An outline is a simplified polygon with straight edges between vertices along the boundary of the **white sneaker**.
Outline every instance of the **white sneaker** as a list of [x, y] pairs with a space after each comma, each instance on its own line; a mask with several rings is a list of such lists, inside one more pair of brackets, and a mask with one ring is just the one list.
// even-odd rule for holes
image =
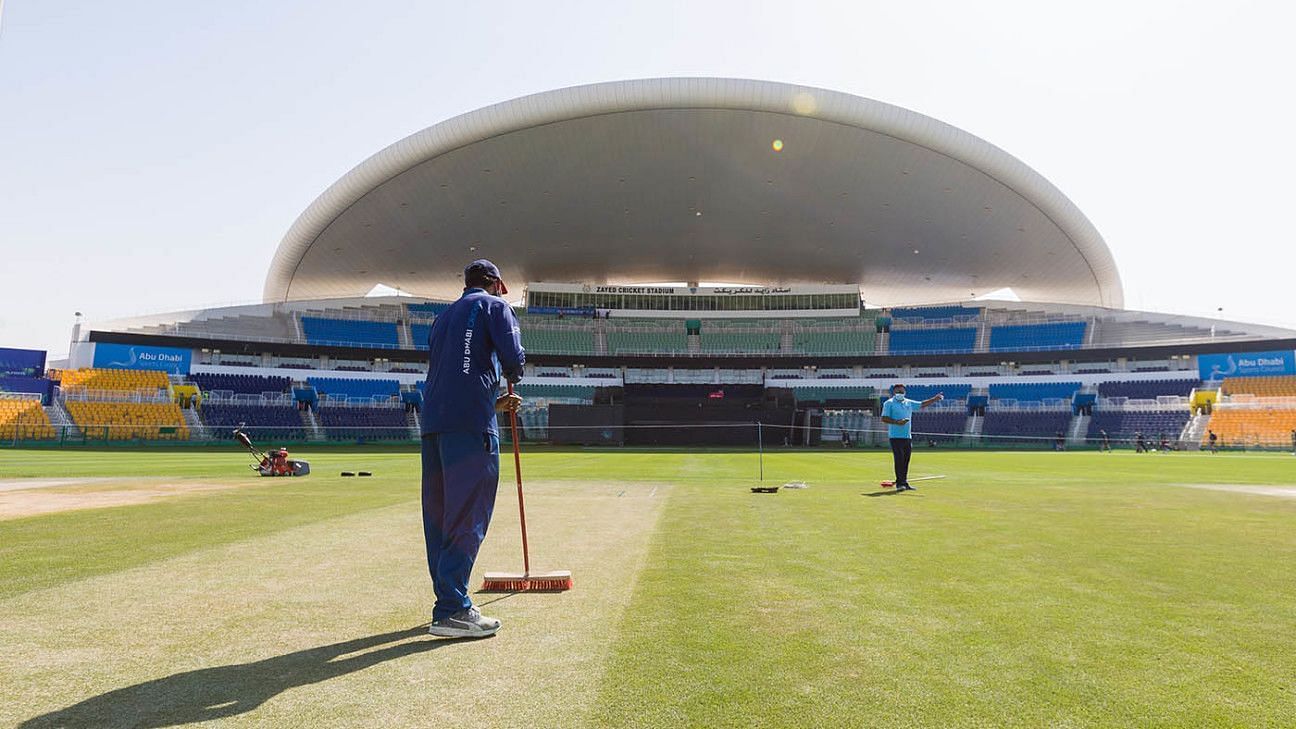
[[483, 616], [477, 608], [471, 607], [441, 620], [433, 621], [428, 630], [429, 634], [438, 637], [469, 638], [477, 638], [489, 636], [498, 631], [501, 626], [500, 620]]

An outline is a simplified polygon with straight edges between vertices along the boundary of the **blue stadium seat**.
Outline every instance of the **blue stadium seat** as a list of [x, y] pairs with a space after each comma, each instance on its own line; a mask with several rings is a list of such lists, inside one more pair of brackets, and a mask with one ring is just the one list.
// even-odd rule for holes
[[411, 318], [420, 318], [429, 319], [434, 318], [448, 308], [449, 303], [424, 302], [426, 303], [415, 303], [407, 304], [406, 308]]
[[1100, 410], [1096, 411], [1089, 423], [1087, 435], [1090, 439], [1100, 439], [1100, 432], [1105, 430], [1112, 441], [1132, 441], [1136, 432], [1140, 432], [1150, 439], [1158, 438], [1163, 433], [1172, 440], [1177, 440], [1190, 417], [1188, 409], [1178, 409], [1163, 411], [1122, 411]]
[[1117, 397], [1122, 397], [1134, 399], [1154, 399], [1159, 396], [1188, 396], [1198, 383], [1197, 379], [1187, 380], [1172, 380], [1120, 381], [1099, 383], [1098, 388], [1100, 397], [1106, 398]]
[[1008, 351], [1057, 350], [1075, 349], [1083, 346], [1086, 322], [1058, 322], [1038, 325], [1008, 325], [992, 327], [989, 348], [992, 352]]
[[[966, 400], [970, 394], [972, 388], [971, 384], [963, 384], [956, 383], [942, 385], [922, 384], [906, 385], [906, 398], [916, 400], [925, 400], [939, 393], [943, 393], [947, 400]], [[884, 397], [890, 393], [885, 393]]]
[[326, 437], [331, 440], [405, 440], [411, 438], [406, 414], [402, 408], [379, 407], [324, 406], [319, 409], [319, 423], [324, 428]]
[[432, 325], [423, 323], [411, 322], [410, 326], [411, 334], [411, 340], [415, 349], [425, 351], [429, 350], [429, 339]]
[[228, 391], [233, 393], [258, 395], [268, 392], [284, 393], [291, 387], [291, 379], [287, 377], [216, 373], [193, 373], [188, 378], [204, 392], [219, 391]]
[[308, 343], [341, 346], [361, 345], [396, 348], [399, 344], [397, 325], [393, 322], [332, 319], [320, 317], [304, 316], [300, 320]]
[[991, 400], [1008, 399], [1023, 401], [1040, 401], [1046, 399], [1064, 399], [1069, 401], [1077, 390], [1081, 388], [1081, 382], [1046, 382], [1044, 383], [1001, 383], [991, 384], [989, 388], [989, 396]]
[[245, 431], [257, 444], [267, 448], [276, 441], [304, 440], [304, 431], [298, 410], [290, 406], [268, 406], [204, 403], [199, 410], [200, 419], [207, 425], [213, 437], [224, 439], [232, 438], [232, 431], [242, 423], [246, 423]]
[[926, 409], [915, 413], [912, 422], [912, 434], [915, 445], [920, 446], [928, 440], [938, 443], [954, 442], [963, 434], [967, 419], [966, 413], [962, 410], [936, 410]]
[[1072, 415], [1070, 411], [997, 411], [991, 408], [984, 419], [982, 431], [984, 436], [993, 436], [984, 443], [993, 447], [996, 443], [1020, 443], [1051, 444], [1058, 431], [1065, 433], [1069, 426]]
[[949, 352], [954, 353], [965, 353], [973, 351], [977, 332], [976, 328], [969, 327], [953, 328], [919, 329], [893, 329], [890, 334], [889, 353], [894, 354], [909, 354]]
[[894, 319], [919, 320], [933, 320], [960, 319], [966, 317], [974, 317], [980, 315], [980, 308], [972, 307], [957, 306], [935, 306], [894, 308], [889, 311]]
[[321, 395], [328, 395], [332, 397], [382, 398], [396, 396], [400, 390], [400, 384], [397, 380], [379, 379], [360, 379], [321, 377], [310, 377], [306, 380]]

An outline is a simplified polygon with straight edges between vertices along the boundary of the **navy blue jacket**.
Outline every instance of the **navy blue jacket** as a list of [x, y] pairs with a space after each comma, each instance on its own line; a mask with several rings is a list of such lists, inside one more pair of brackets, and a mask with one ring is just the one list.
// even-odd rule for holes
[[429, 336], [429, 368], [424, 390], [424, 405], [422, 413], [422, 430], [423, 434], [454, 432], [497, 433], [494, 405], [499, 393], [501, 372], [512, 383], [521, 379], [525, 357], [517, 320], [507, 302], [478, 288], [470, 288], [435, 320]]

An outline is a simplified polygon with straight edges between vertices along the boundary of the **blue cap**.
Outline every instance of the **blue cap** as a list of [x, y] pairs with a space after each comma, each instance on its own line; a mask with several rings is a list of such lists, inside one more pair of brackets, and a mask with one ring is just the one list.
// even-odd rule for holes
[[464, 270], [464, 276], [465, 282], [469, 279], [482, 276], [487, 276], [500, 282], [500, 294], [507, 294], [508, 290], [504, 283], [498, 267], [489, 260], [485, 259], [479, 259], [470, 263]]

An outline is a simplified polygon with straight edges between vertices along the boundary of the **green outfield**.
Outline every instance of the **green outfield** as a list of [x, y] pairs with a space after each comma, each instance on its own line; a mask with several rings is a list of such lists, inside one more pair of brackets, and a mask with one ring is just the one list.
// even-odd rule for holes
[[[798, 726], [1293, 726], [1296, 713], [1296, 459], [1289, 455], [916, 452], [912, 475], [946, 474], [911, 493], [893, 494], [876, 487], [889, 473], [889, 453], [845, 451], [749, 453], [610, 450], [538, 451], [524, 455], [534, 568], [573, 570], [576, 588], [564, 594], [476, 595], [485, 612], [505, 622], [498, 636], [476, 642], [441, 641], [422, 634], [432, 603], [419, 526], [417, 453], [360, 450], [304, 452], [316, 472], [306, 479], [257, 479], [236, 452], [0, 450], [0, 727], [167, 726], [203, 721], [239, 726]], [[505, 463], [496, 517], [477, 570], [521, 568], [511, 463]], [[809, 488], [752, 495], [763, 468], [765, 483], [804, 481]], [[338, 471], [364, 469], [373, 479], [341, 478]]]

